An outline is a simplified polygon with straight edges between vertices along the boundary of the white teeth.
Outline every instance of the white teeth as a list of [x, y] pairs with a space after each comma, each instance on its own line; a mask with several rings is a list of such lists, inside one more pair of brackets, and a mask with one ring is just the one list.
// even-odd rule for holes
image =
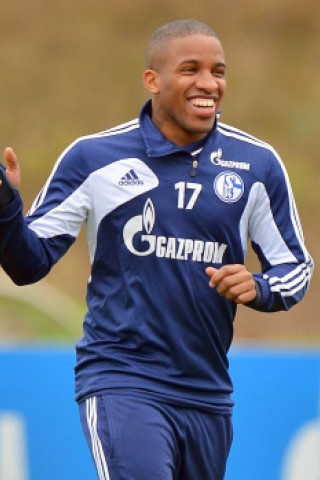
[[214, 106], [214, 102], [213, 99], [202, 99], [198, 98], [200, 99], [194, 99], [192, 100], [192, 104], [197, 107], [212, 107]]

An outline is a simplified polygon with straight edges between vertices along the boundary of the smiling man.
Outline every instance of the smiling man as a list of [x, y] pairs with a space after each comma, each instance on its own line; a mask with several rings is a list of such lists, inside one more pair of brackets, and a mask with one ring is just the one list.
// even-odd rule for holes
[[[144, 84], [151, 97], [142, 108], [139, 118], [102, 132], [77, 139], [61, 154], [48, 180], [25, 218], [22, 214], [22, 201], [17, 190], [20, 180], [19, 164], [12, 148], [5, 149], [6, 171], [0, 170], [0, 260], [3, 268], [18, 285], [35, 282], [44, 277], [74, 242], [82, 226], [86, 225], [91, 266], [83, 338], [77, 343], [76, 394], [83, 428], [100, 480], [223, 480], [232, 439], [232, 386], [227, 357], [233, 336], [233, 323], [238, 303], [265, 312], [289, 309], [303, 298], [309, 286], [313, 264], [305, 245], [287, 173], [278, 155], [270, 145], [243, 132], [220, 122], [218, 113], [226, 86], [226, 70], [224, 54], [220, 41], [210, 27], [195, 20], [179, 20], [163, 26], [152, 35], [147, 48], [147, 67], [144, 73]], [[262, 270], [252, 274], [244, 265], [249, 240], [257, 255]]]
[[[153, 121], [166, 137], [176, 144], [182, 146], [194, 141], [204, 138], [213, 127], [218, 109], [225, 92], [226, 85], [225, 72], [226, 68], [224, 54], [220, 41], [216, 37], [212, 30], [196, 29], [183, 31], [183, 24], [176, 24], [176, 37], [173, 36], [172, 24], [161, 31], [155, 33], [150, 42], [148, 50], [148, 67], [144, 75], [145, 86], [152, 95], [152, 117]], [[166, 29], [170, 30], [166, 36]]]

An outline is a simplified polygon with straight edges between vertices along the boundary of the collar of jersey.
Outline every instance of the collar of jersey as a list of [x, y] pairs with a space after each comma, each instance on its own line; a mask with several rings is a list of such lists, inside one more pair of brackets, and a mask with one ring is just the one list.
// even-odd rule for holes
[[[146, 152], [148, 156], [153, 157], [166, 156], [178, 152], [186, 152], [190, 153], [197, 148], [202, 147], [205, 142], [196, 142], [185, 147], [181, 147], [175, 144], [166, 138], [151, 120], [151, 100], [148, 100], [144, 105], [141, 110], [139, 118], [141, 131], [143, 137], [146, 144]], [[217, 122], [215, 122], [212, 132], [216, 129]]]

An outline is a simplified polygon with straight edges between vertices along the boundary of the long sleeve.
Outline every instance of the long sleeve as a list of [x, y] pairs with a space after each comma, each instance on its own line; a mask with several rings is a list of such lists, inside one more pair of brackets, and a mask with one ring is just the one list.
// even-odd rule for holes
[[27, 216], [23, 217], [23, 204], [20, 195], [16, 191], [13, 201], [4, 208], [0, 209], [0, 262], [3, 269], [17, 285], [23, 285], [36, 282], [48, 274], [52, 267], [66, 252], [74, 242], [86, 217], [87, 207], [86, 203], [85, 184], [86, 175], [81, 165], [80, 148], [77, 144], [65, 150], [58, 160], [46, 184], [40, 193]]
[[253, 206], [248, 219], [249, 230], [252, 246], [258, 257], [262, 268], [261, 273], [256, 273], [254, 277], [259, 286], [260, 299], [251, 306], [257, 310], [270, 312], [281, 310], [287, 310], [302, 299], [308, 288], [313, 269], [313, 261], [305, 246], [304, 239], [289, 179], [285, 168], [279, 156], [274, 151], [270, 153], [271, 160], [265, 183], [258, 182], [252, 185], [249, 202]]

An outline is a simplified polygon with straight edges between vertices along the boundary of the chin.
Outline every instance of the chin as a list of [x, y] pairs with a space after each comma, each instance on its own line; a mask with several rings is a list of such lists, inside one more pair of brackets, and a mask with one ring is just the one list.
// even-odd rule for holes
[[212, 129], [214, 125], [214, 122], [211, 122], [211, 123], [205, 126], [197, 127], [199, 128], [194, 127], [193, 130], [189, 130], [192, 131], [196, 136], [197, 134], [199, 135], [203, 134], [204, 135], [210, 132]]

